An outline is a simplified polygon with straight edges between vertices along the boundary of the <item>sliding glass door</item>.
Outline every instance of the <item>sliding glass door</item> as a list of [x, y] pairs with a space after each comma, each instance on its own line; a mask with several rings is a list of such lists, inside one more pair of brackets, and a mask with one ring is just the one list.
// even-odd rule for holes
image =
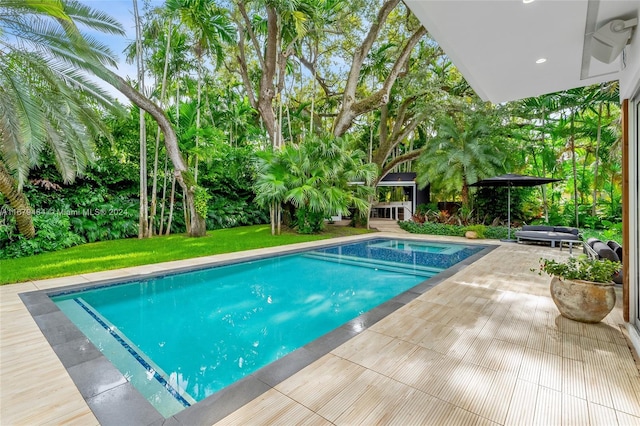
[[630, 312], [630, 322], [635, 325], [638, 330], [640, 330], [640, 266], [639, 262], [640, 244], [640, 214], [639, 210], [640, 202], [640, 151], [640, 89], [629, 103], [630, 108], [629, 115], [629, 145], [628, 149], [629, 185], [629, 208], [630, 212], [629, 217], [629, 243], [630, 247], [625, 247], [629, 254], [629, 268]]

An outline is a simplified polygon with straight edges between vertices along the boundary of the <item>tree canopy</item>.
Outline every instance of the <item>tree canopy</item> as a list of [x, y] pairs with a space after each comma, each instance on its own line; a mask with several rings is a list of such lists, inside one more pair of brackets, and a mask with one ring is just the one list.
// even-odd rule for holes
[[[78, 28], [86, 28], [120, 34], [123, 27], [109, 16], [74, 1], [1, 1], [0, 25], [4, 53], [0, 57], [0, 114], [2, 202], [15, 210], [30, 205], [56, 205], [46, 193], [91, 185], [94, 191], [123, 203], [129, 213], [132, 200], [148, 195], [152, 202], [140, 201], [139, 215], [147, 229], [142, 236], [185, 231], [201, 236], [207, 227], [265, 221], [270, 211], [274, 226], [279, 226], [283, 207], [295, 223], [319, 224], [317, 217], [340, 211], [366, 211], [375, 198], [371, 188], [389, 172], [417, 171], [419, 185], [429, 185], [434, 200], [460, 202], [472, 210], [474, 200], [468, 185], [485, 177], [509, 172], [561, 178], [563, 182], [526, 199], [528, 221], [538, 218], [570, 224], [598, 224], [620, 217], [620, 163], [617, 84], [599, 85], [493, 106], [480, 100], [420, 23], [400, 0], [338, 0], [253, 1], [168, 0], [157, 8], [143, 2], [138, 39], [124, 52], [130, 61], [137, 56], [145, 75], [128, 81], [106, 66], [116, 62], [114, 53]], [[124, 93], [141, 111], [116, 105], [105, 92], [85, 76], [86, 71], [98, 76]], [[33, 229], [15, 214], [1, 225], [33, 237]], [[87, 238], [90, 218], [71, 219], [67, 230]], [[5, 245], [21, 238], [8, 230]], [[348, 185], [348, 179], [366, 183], [361, 189]], [[72, 195], [66, 206], [84, 206]], [[131, 186], [138, 185], [142, 193], [136, 197]], [[121, 236], [132, 235], [127, 223]], [[144, 123], [145, 114], [155, 119]]]

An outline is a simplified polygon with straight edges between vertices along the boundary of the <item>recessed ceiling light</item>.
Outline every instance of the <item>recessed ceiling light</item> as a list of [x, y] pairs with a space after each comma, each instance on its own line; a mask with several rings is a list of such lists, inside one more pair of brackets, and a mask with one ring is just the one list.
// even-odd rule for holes
[[545, 58], [540, 58], [536, 60], [536, 64], [541, 64], [547, 61], [547, 59]]
[[523, 0], [524, 5], [525, 4], [531, 3], [536, 0]]

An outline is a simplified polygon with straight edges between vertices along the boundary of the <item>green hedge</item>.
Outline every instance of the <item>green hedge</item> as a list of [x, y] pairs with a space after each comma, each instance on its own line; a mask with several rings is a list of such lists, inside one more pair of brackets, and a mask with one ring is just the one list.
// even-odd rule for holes
[[[468, 227], [459, 225], [452, 225], [426, 222], [421, 224], [407, 221], [401, 221], [399, 224], [401, 228], [410, 233], [449, 236], [454, 236], [463, 237]], [[508, 230], [506, 227], [497, 227], [487, 226], [484, 233], [485, 238], [490, 239], [503, 239], [507, 238]], [[511, 230], [512, 236], [516, 229]]]

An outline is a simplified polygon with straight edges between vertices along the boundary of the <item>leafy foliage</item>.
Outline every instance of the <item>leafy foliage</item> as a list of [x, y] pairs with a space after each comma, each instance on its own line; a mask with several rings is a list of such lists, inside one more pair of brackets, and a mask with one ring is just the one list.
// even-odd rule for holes
[[264, 209], [253, 203], [250, 203], [244, 199], [234, 199], [214, 194], [208, 206], [207, 229], [213, 229], [230, 228], [239, 226], [263, 224], [268, 222], [268, 216]]
[[0, 134], [2, 138], [0, 154], [8, 169], [14, 173], [19, 189], [25, 183], [29, 170], [40, 163], [40, 154], [46, 151], [55, 156], [55, 163], [63, 179], [69, 182], [84, 171], [91, 158], [93, 138], [107, 130], [91, 105], [93, 101], [106, 108], [116, 109], [116, 105], [107, 93], [78, 70], [89, 70], [93, 61], [115, 65], [115, 56], [106, 46], [89, 36], [85, 37], [73, 30], [72, 18], [93, 30], [115, 34], [125, 34], [118, 21], [77, 2], [33, 2], [13, 2], [0, 3], [0, 44], [4, 47], [0, 58], [0, 85], [3, 89], [0, 99]]
[[[370, 2], [310, 1], [217, 3], [210, 0], [173, 0], [160, 8], [147, 8], [143, 26], [146, 69], [160, 82], [166, 58], [168, 67], [164, 99], [160, 100], [177, 131], [180, 147], [190, 171], [184, 178], [197, 176], [199, 212], [206, 212], [209, 229], [266, 222], [268, 208], [274, 203], [284, 206], [285, 215], [302, 232], [317, 232], [329, 214], [354, 210], [364, 214], [369, 195], [366, 188], [349, 186], [336, 170], [359, 170], [369, 159], [382, 171], [419, 171], [418, 181], [431, 183], [432, 199], [440, 201], [467, 201], [467, 183], [505, 171], [564, 179], [542, 195], [538, 189], [512, 190], [512, 218], [523, 223], [547, 222], [556, 225], [578, 226], [618, 238], [621, 213], [621, 171], [617, 83], [593, 86], [497, 106], [482, 103], [432, 39], [426, 36], [412, 49], [411, 58], [390, 91], [386, 105], [375, 107], [372, 96], [388, 77], [397, 55], [418, 23], [401, 3], [391, 12], [363, 62], [355, 94], [367, 111], [349, 124], [349, 143], [321, 136], [336, 124], [334, 119], [343, 108], [346, 73], [368, 25], [375, 20], [380, 3]], [[65, 75], [77, 90], [67, 99], [68, 86], [49, 94], [59, 82], [47, 80], [53, 74], [63, 77], [73, 66], [45, 69], [53, 63], [83, 61], [62, 48], [57, 56], [46, 44], [67, 42], [68, 36], [45, 16], [33, 52], [23, 57], [24, 49], [14, 49], [4, 57], [3, 88], [18, 89], [5, 99], [4, 118], [11, 121], [10, 132], [0, 132], [4, 140], [0, 157], [23, 185], [33, 208], [69, 212], [70, 230], [90, 242], [136, 235], [139, 169], [138, 108], [130, 107], [126, 116], [93, 106], [111, 104], [79, 75]], [[505, 222], [507, 197], [500, 188], [489, 188], [457, 211], [440, 211], [435, 204], [426, 209], [419, 207], [414, 220], [456, 225]], [[267, 123], [257, 106], [266, 70], [264, 58], [269, 18], [263, 12], [268, 5], [277, 15], [279, 48], [288, 50], [268, 88], [276, 92], [267, 109], [274, 113], [284, 150], [275, 152], [261, 152], [269, 143]], [[117, 23], [74, 2], [61, 2], [51, 6], [81, 24], [116, 33], [122, 32]], [[9, 42], [27, 35], [27, 22], [14, 12], [3, 16], [13, 22], [1, 40]], [[183, 232], [185, 225], [181, 191], [176, 192], [171, 232]], [[170, 166], [155, 175], [160, 183], [157, 194], [169, 197], [172, 173]], [[33, 113], [31, 145], [23, 146], [27, 129], [17, 119], [28, 112]], [[92, 54], [112, 62], [109, 50], [89, 39]], [[6, 4], [20, 11], [42, 7], [32, 2], [13, 1]], [[77, 132], [68, 140], [75, 145], [61, 150], [61, 133], [72, 128]], [[60, 120], [67, 111], [85, 113], [81, 122]], [[74, 185], [65, 185], [60, 173], [69, 178], [74, 171], [85, 173]], [[153, 146], [155, 123], [147, 122], [147, 144]], [[487, 238], [500, 238], [501, 228], [488, 228]], [[42, 123], [53, 120], [52, 134], [43, 133]], [[245, 75], [237, 63], [242, 53], [247, 66]], [[147, 88], [157, 100], [161, 87]], [[147, 163], [152, 165], [155, 152], [147, 151]], [[95, 152], [88, 136], [97, 136]], [[74, 160], [60, 165], [55, 162], [66, 157]], [[160, 164], [166, 153], [160, 142]], [[335, 67], [336, 57], [348, 67]], [[347, 156], [335, 155], [337, 145]], [[33, 65], [34, 74], [20, 64]], [[23, 172], [37, 164], [28, 177]], [[578, 164], [574, 176], [571, 158]], [[259, 42], [251, 43], [251, 30]], [[20, 101], [24, 112], [13, 107]], [[353, 219], [365, 222], [365, 215]], [[160, 219], [154, 221], [158, 233]]]
[[324, 219], [327, 217], [321, 212], [316, 212], [312, 211], [303, 208], [296, 210], [296, 222], [297, 228], [299, 233], [304, 234], [315, 234], [321, 232], [324, 228]]
[[[350, 150], [345, 139], [328, 137], [324, 138], [310, 137], [298, 146], [288, 145], [281, 150], [261, 153], [256, 157], [258, 173], [254, 188], [256, 192], [256, 202], [264, 208], [274, 204], [289, 203], [295, 210], [296, 224], [300, 232], [308, 233], [322, 230], [322, 223], [325, 218], [338, 213], [349, 215], [349, 208], [354, 208], [362, 214], [368, 212], [369, 204], [368, 198], [373, 195], [373, 190], [370, 186], [377, 173], [375, 166], [364, 162], [364, 153], [358, 150]], [[352, 184], [360, 181], [364, 184]]]
[[465, 232], [468, 231], [474, 232], [476, 233], [478, 238], [481, 239], [485, 238], [486, 231], [487, 227], [484, 225], [471, 225], [465, 227]]
[[502, 170], [504, 157], [503, 151], [500, 147], [502, 140], [499, 134], [499, 127], [491, 124], [491, 119], [495, 119], [496, 111], [486, 108], [480, 111], [466, 109], [459, 114], [442, 117], [436, 125], [436, 135], [427, 144], [418, 161], [417, 181], [423, 188], [429, 183], [433, 189], [448, 194], [461, 194], [464, 205], [468, 203], [468, 188], [469, 184], [493, 175]]
[[606, 259], [601, 260], [588, 258], [583, 255], [579, 257], [571, 257], [565, 262], [560, 262], [550, 259], [540, 258], [540, 265], [539, 274], [545, 273], [552, 276], [570, 280], [581, 280], [602, 283], [607, 283], [612, 282], [612, 276], [620, 270], [620, 263], [611, 261]]
[[206, 188], [198, 186], [195, 190], [195, 196], [194, 198], [195, 208], [199, 215], [206, 218], [208, 210], [208, 203], [211, 198], [211, 196], [208, 192]]
[[20, 234], [16, 234], [11, 231], [15, 228], [9, 224], [4, 224], [0, 225], [0, 259], [16, 258], [26, 256], [31, 256], [49, 251], [54, 251], [74, 246], [84, 242], [83, 238], [72, 231], [68, 216], [55, 214], [38, 214], [33, 216], [33, 221], [37, 231], [36, 236], [31, 239], [26, 238]]
[[[404, 230], [411, 233], [448, 236], [464, 237], [465, 232], [470, 228], [466, 226], [446, 224], [428, 222], [420, 223], [406, 221], [398, 222], [400, 227]], [[484, 233], [484, 238], [493, 239], [503, 239], [507, 238], [509, 228], [500, 226], [486, 226]]]
[[[492, 224], [495, 220], [506, 223], [508, 215], [508, 189], [505, 187], [479, 187], [473, 198], [473, 205], [476, 212], [476, 216], [480, 222]], [[513, 187], [511, 190], [511, 221], [529, 222], [535, 214], [531, 213], [531, 209], [526, 208], [528, 201], [536, 190], [535, 188], [525, 188]]]

